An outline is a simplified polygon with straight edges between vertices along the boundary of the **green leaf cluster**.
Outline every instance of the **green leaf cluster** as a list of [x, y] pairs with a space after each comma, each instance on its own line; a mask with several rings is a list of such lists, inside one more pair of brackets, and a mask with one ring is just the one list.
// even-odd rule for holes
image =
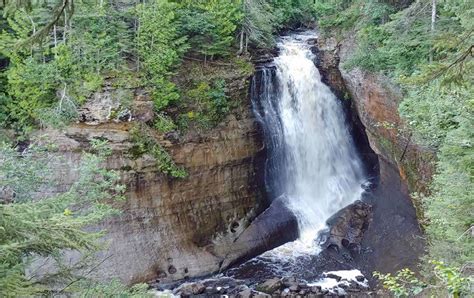
[[[29, 10], [19, 9], [7, 15], [0, 27], [0, 53], [4, 66], [0, 69], [5, 87], [0, 90], [0, 117], [5, 124], [24, 131], [39, 124], [68, 122], [75, 117], [75, 110], [95, 91], [102, 87], [105, 76], [109, 76], [127, 71], [122, 58], [131, 52], [130, 37], [123, 13], [116, 12], [105, 0], [102, 5], [85, 2], [77, 6], [72, 19], [60, 18], [40, 43], [31, 43], [28, 39], [39, 31], [54, 13], [54, 6], [46, 4]], [[41, 115], [47, 115], [47, 119], [42, 119]], [[68, 22], [73, 22], [73, 26]]]
[[[68, 284], [72, 281], [87, 279], [76, 270], [92, 265], [92, 254], [102, 246], [97, 242], [102, 233], [86, 231], [84, 228], [97, 223], [106, 217], [118, 213], [108, 202], [122, 198], [124, 187], [119, 182], [119, 177], [117, 173], [103, 169], [101, 166], [107, 153], [104, 142], [95, 141], [92, 146], [97, 153], [85, 153], [82, 161], [74, 170], [78, 179], [63, 192], [46, 196], [47, 189], [59, 181], [51, 177], [58, 177], [58, 173], [53, 172], [54, 166], [62, 161], [49, 151], [39, 148], [31, 147], [20, 153], [15, 149], [3, 143], [0, 147], [0, 154], [3, 158], [0, 162], [0, 187], [3, 201], [0, 205], [0, 296], [51, 295], [58, 285], [64, 285], [63, 293], [68, 293]], [[33, 262], [39, 258], [48, 258], [54, 263], [57, 270], [45, 276], [26, 276], [26, 269], [31, 268]], [[84, 256], [82, 260], [71, 266], [63, 262], [62, 254], [64, 250], [80, 251]]]
[[372, 275], [382, 281], [383, 287], [387, 289], [395, 295], [395, 297], [409, 297], [414, 296], [420, 294], [427, 285], [416, 277], [415, 273], [405, 267], [404, 269], [398, 271], [396, 275], [389, 274], [382, 274], [378, 272], [374, 272]]
[[188, 175], [185, 169], [176, 165], [169, 153], [159, 144], [153, 136], [153, 132], [150, 131], [146, 125], [135, 125], [130, 131], [131, 140], [133, 145], [129, 152], [133, 158], [138, 158], [145, 154], [149, 154], [155, 158], [158, 169], [165, 174], [175, 178], [184, 178]]
[[437, 261], [429, 261], [431, 269], [436, 279], [427, 282], [419, 279], [414, 272], [406, 268], [399, 271], [394, 275], [390, 274], [383, 274], [379, 272], [374, 272], [373, 275], [381, 281], [384, 288], [388, 290], [396, 297], [412, 297], [420, 294], [424, 296], [437, 297], [443, 296], [444, 297], [462, 297], [469, 293], [471, 284], [473, 283], [472, 277], [463, 277], [460, 269], [458, 268], [446, 266], [443, 262]]
[[141, 4], [136, 7], [136, 14], [139, 26], [136, 34], [137, 50], [139, 58], [139, 64], [143, 71], [148, 82], [153, 86], [152, 95], [155, 105], [155, 110], [160, 110], [179, 99], [179, 94], [175, 86], [170, 80], [170, 78], [181, 59], [182, 54], [186, 51], [187, 47], [185, 43], [186, 38], [179, 35], [178, 28], [180, 25], [180, 21], [176, 13], [177, 5], [166, 0], [154, 0], [149, 3]]
[[211, 59], [214, 57], [219, 57], [228, 56], [230, 48], [234, 42], [235, 32], [243, 17], [240, 1], [236, 0], [186, 0], [180, 2], [180, 12], [181, 23], [180, 30], [181, 34], [189, 37], [188, 41], [191, 50]]

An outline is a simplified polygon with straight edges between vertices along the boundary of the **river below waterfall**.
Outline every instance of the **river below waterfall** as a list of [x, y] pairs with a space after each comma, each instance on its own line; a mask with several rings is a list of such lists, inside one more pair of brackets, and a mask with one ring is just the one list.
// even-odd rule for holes
[[[298, 224], [298, 236], [296, 240], [282, 245], [206, 279], [191, 279], [184, 284], [158, 285], [159, 289], [172, 289], [175, 294], [237, 294], [248, 290], [252, 291], [263, 283], [279, 279], [280, 285], [275, 293], [288, 294], [292, 293], [345, 294], [348, 288], [356, 292], [368, 290], [368, 281], [360, 272], [370, 275], [374, 267], [390, 267], [397, 256], [382, 256], [386, 252], [399, 251], [407, 254], [409, 260], [416, 258], [409, 240], [400, 235], [406, 230], [419, 232], [411, 204], [401, 189], [402, 184], [396, 171], [382, 164], [383, 174], [390, 183], [382, 183], [378, 186], [371, 185], [372, 179], [360, 159], [341, 102], [321, 80], [321, 76], [315, 64], [315, 58], [309, 41], [315, 38], [315, 32], [307, 31], [281, 37], [278, 42], [279, 55], [270, 62], [259, 66], [252, 82], [251, 97], [255, 116], [264, 133], [266, 156], [264, 171], [265, 190], [270, 201], [280, 203], [293, 214]], [[386, 233], [391, 229], [396, 232], [394, 237]], [[340, 230], [346, 233], [339, 237]], [[385, 216], [393, 216], [393, 221]]]

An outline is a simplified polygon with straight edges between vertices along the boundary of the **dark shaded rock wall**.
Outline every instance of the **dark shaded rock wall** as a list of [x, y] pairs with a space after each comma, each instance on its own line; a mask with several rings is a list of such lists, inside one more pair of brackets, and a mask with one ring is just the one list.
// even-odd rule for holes
[[318, 44], [319, 48], [319, 63], [326, 81], [338, 95], [351, 100], [352, 109], [356, 112], [365, 130], [371, 147], [379, 157], [398, 169], [401, 177], [408, 185], [410, 192], [417, 192], [426, 193], [434, 170], [434, 163], [435, 155], [433, 151], [415, 142], [405, 125], [398, 112], [398, 106], [403, 97], [400, 90], [382, 75], [370, 73], [359, 69], [347, 70], [342, 66], [349, 59], [356, 46], [350, 37], [342, 42], [337, 43], [334, 39], [320, 39]]
[[[393, 272], [408, 267], [416, 271], [419, 258], [424, 252], [424, 241], [418, 220], [423, 216], [416, 207], [418, 202], [409, 197], [411, 192], [426, 192], [433, 172], [434, 153], [413, 141], [398, 113], [398, 105], [402, 98], [400, 91], [381, 75], [373, 74], [356, 69], [349, 71], [341, 67], [350, 56], [355, 47], [350, 38], [339, 44], [334, 39], [318, 39], [317, 59], [316, 63], [320, 69], [323, 79], [349, 108], [353, 125], [355, 142], [363, 144], [358, 138], [367, 138], [368, 144], [378, 158], [378, 166], [375, 170], [379, 178], [362, 200], [372, 206], [372, 217], [361, 243], [360, 251], [352, 254], [354, 265], [369, 277], [374, 270], [385, 272]], [[371, 153], [362, 151], [363, 156]]]

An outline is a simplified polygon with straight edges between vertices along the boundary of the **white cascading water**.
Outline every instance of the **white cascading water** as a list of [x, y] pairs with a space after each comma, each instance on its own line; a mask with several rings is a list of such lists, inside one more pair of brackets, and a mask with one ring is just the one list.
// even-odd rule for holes
[[265, 173], [268, 193], [275, 198], [282, 194], [289, 209], [293, 211], [299, 222], [300, 238], [296, 241], [282, 247], [276, 251], [291, 251], [291, 254], [317, 252], [318, 247], [315, 241], [319, 232], [326, 227], [326, 221], [339, 210], [360, 198], [363, 191], [362, 183], [366, 180], [361, 162], [358, 157], [345, 121], [344, 113], [338, 100], [326, 85], [322, 83], [320, 74], [313, 62], [315, 58], [308, 44], [308, 39], [314, 37], [314, 33], [307, 33], [282, 38], [278, 45], [280, 52], [274, 61], [275, 68], [265, 68], [261, 70], [261, 80], [259, 90], [254, 92], [253, 97], [255, 112], [264, 129], [268, 156]]

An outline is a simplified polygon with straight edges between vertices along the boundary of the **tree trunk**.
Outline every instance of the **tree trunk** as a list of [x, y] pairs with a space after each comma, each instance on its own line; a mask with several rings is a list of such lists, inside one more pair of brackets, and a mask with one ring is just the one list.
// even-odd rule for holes
[[55, 52], [54, 54], [56, 58], [57, 56], [57, 30], [56, 25], [53, 25], [53, 29], [54, 45]]
[[237, 54], [239, 55], [243, 54], [244, 40], [244, 34], [243, 29], [240, 34], [240, 37], [239, 50]]
[[249, 52], [248, 51], [248, 35], [245, 35], [245, 53]]
[[[431, 41], [433, 44], [435, 30], [436, 14], [436, 0], [432, 0], [432, 4], [431, 19]], [[430, 63], [434, 62], [433, 61], [433, 50], [434, 52], [433, 45], [430, 51], [429, 60]]]
[[64, 9], [64, 23], [63, 38], [63, 42], [66, 43], [67, 28], [68, 26], [67, 20], [67, 16], [66, 9]]

